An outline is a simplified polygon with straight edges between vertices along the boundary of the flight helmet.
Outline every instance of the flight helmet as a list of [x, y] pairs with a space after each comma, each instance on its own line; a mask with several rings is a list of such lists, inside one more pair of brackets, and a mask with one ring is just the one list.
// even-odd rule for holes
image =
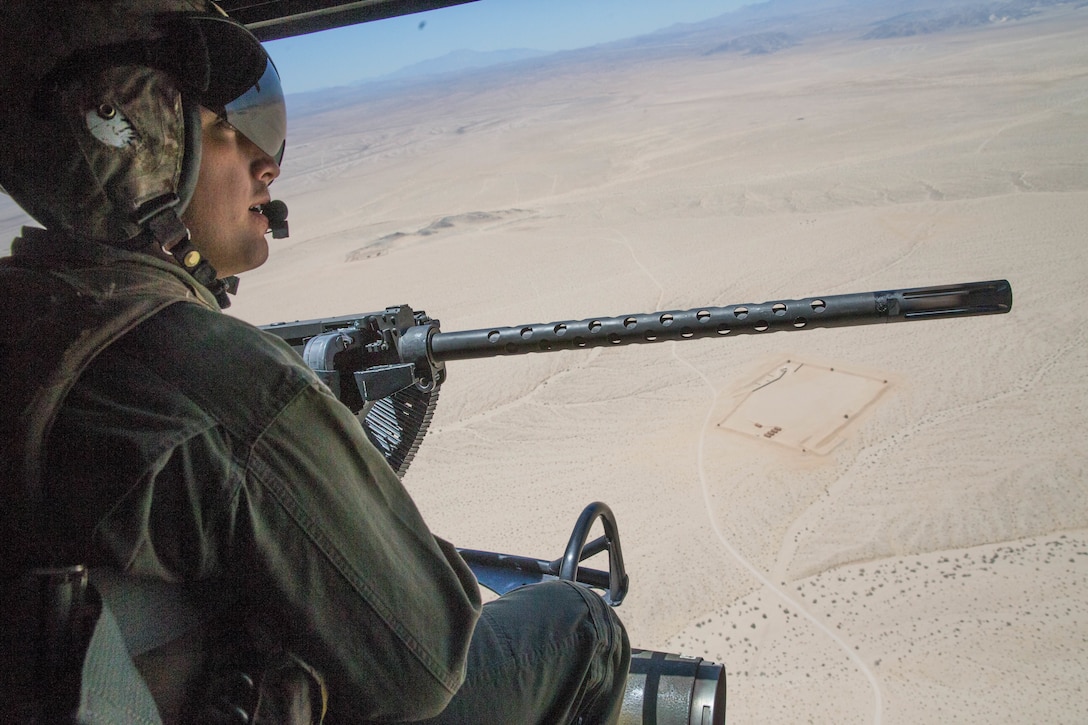
[[280, 163], [284, 149], [286, 113], [277, 70], [255, 36], [208, 0], [4, 0], [0, 5], [0, 185], [19, 205], [47, 229], [135, 249], [154, 240], [167, 249], [187, 234], [178, 219], [191, 197], [200, 166], [200, 106], [217, 111], [252, 142]]

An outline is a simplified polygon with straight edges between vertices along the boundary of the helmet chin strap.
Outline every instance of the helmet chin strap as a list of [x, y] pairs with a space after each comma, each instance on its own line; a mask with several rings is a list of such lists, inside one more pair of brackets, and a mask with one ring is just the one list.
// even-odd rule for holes
[[201, 116], [199, 99], [192, 94], [182, 93], [182, 111], [184, 115], [184, 149], [177, 193], [167, 193], [145, 202], [135, 211], [135, 221], [146, 233], [140, 237], [151, 236], [150, 242], [164, 253], [169, 255], [214, 295], [220, 309], [227, 309], [232, 304], [227, 294], [236, 294], [239, 278], [232, 276], [219, 280], [216, 271], [191, 242], [189, 231], [179, 217], [194, 192], [201, 158]]
[[236, 294], [239, 279], [233, 275], [219, 280], [215, 269], [192, 244], [189, 231], [180, 219], [177, 210], [180, 201], [176, 194], [166, 194], [142, 204], [136, 213], [137, 221], [150, 235], [153, 242], [164, 252], [169, 254], [188, 272], [214, 295], [221, 309], [227, 309], [231, 304], [228, 294]]

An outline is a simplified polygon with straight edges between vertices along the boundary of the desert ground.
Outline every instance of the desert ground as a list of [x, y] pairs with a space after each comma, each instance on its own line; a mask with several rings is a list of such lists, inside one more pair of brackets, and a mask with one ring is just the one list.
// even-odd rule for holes
[[[994, 279], [1009, 279], [1016, 301], [1007, 315], [677, 342], [450, 363], [434, 423], [404, 480], [435, 532], [464, 547], [557, 558], [584, 504], [607, 501], [618, 517], [632, 590], [619, 610], [635, 646], [705, 657], [726, 665], [730, 723], [1088, 722], [1088, 334], [1081, 307], [1088, 262], [1088, 8], [1069, 5], [1011, 22], [903, 38], [869, 39], [832, 31], [772, 54], [688, 52], [673, 44], [651, 53], [633, 44], [573, 53], [435, 82], [290, 97], [293, 106], [284, 173], [272, 190], [290, 205], [291, 238], [273, 243], [272, 261], [245, 276], [231, 314], [256, 324], [372, 311], [403, 302], [427, 311], [449, 331]], [[758, 409], [761, 424], [782, 429], [778, 437], [745, 428], [742, 406], [767, 377], [786, 364], [841, 373], [797, 381], [797, 407], [781, 394]], [[794, 430], [805, 424], [835, 434], [815, 450]], [[1, 217], [14, 234], [16, 215]]]

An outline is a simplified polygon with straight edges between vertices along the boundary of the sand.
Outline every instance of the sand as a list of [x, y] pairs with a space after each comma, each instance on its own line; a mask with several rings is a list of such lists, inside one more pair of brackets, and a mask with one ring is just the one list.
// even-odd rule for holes
[[[619, 610], [636, 645], [722, 661], [729, 673], [729, 718], [732, 723], [1084, 722], [1088, 657], [1087, 327], [1082, 316], [1088, 218], [1088, 10], [1062, 6], [1014, 23], [907, 38], [863, 41], [853, 34], [825, 35], [771, 55], [601, 51], [367, 97], [332, 110], [293, 116], [284, 176], [273, 189], [291, 205], [291, 239], [276, 243], [270, 263], [246, 275], [231, 314], [258, 323], [365, 312], [407, 302], [455, 330], [1003, 278], [1011, 280], [1016, 302], [1010, 315], [707, 340], [452, 363], [432, 429], [404, 481], [436, 532], [465, 547], [556, 558], [584, 504], [598, 499], [610, 504], [619, 520], [632, 591]], [[753, 387], [783, 364], [826, 371], [771, 400], [753, 401]]]

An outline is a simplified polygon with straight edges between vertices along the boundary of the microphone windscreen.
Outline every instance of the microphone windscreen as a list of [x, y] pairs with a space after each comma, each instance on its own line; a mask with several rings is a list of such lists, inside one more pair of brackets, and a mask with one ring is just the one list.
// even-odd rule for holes
[[288, 214], [287, 206], [283, 201], [277, 200], [273, 200], [262, 206], [262, 213], [268, 217], [270, 221], [274, 224], [281, 222], [287, 218]]
[[289, 236], [287, 220], [288, 212], [287, 206], [283, 201], [277, 200], [272, 200], [261, 207], [261, 213], [268, 218], [271, 232], [274, 239], [281, 239]]

